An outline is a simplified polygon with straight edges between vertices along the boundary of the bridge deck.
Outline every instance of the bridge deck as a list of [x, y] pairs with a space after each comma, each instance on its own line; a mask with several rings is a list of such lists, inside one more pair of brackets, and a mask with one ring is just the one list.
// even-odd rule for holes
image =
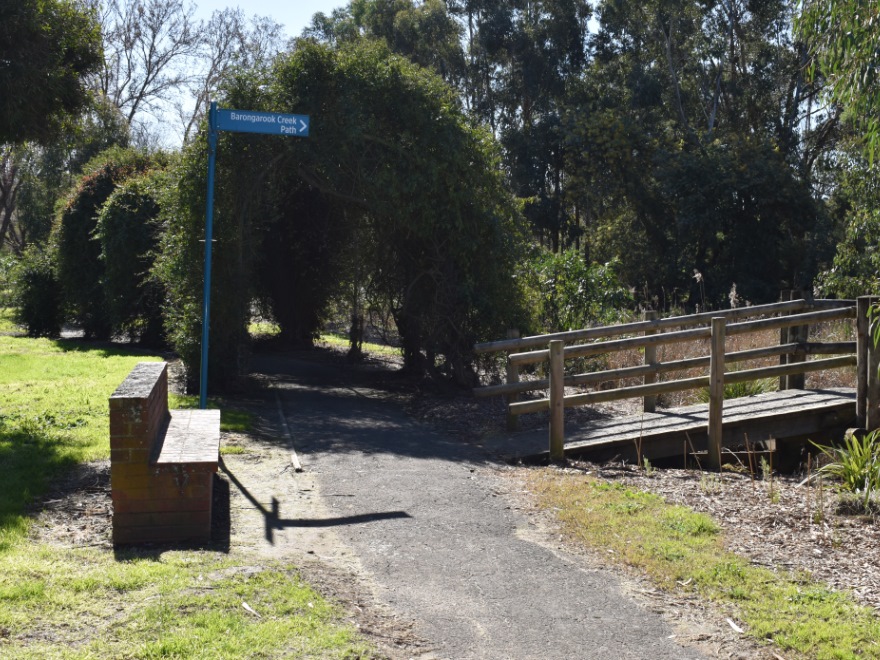
[[[746, 435], [751, 443], [772, 439], [782, 441], [808, 438], [825, 441], [843, 434], [846, 428], [856, 425], [856, 395], [854, 389], [789, 390], [724, 401], [723, 447], [742, 446]], [[684, 450], [706, 450], [707, 438], [708, 405], [698, 405], [630, 416], [596, 420], [576, 429], [570, 422], [566, 424], [565, 450], [566, 456], [584, 456], [600, 459], [618, 455], [633, 458], [637, 444], [641, 441], [641, 455], [653, 460], [666, 457], [681, 456]], [[532, 431], [497, 437], [490, 442], [494, 449], [511, 459], [540, 459], [548, 456], [548, 433]]]

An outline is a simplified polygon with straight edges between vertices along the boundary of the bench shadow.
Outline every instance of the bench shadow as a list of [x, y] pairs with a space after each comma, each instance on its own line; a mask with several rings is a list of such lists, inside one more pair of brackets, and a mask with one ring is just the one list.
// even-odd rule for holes
[[283, 519], [280, 515], [280, 502], [273, 496], [269, 509], [264, 505], [238, 480], [234, 474], [224, 462], [221, 455], [219, 465], [230, 481], [239, 491], [264, 517], [265, 538], [270, 544], [274, 544], [274, 535], [276, 531], [291, 528], [318, 528], [353, 525], [392, 519], [407, 519], [412, 517], [408, 513], [401, 511], [380, 512], [322, 519]]

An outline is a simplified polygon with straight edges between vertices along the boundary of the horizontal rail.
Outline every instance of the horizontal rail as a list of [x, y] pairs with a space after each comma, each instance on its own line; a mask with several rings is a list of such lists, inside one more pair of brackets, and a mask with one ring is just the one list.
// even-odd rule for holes
[[518, 351], [539, 346], [545, 346], [552, 340], [563, 340], [567, 342], [581, 341], [672, 328], [681, 328], [707, 323], [714, 317], [724, 317], [729, 320], [735, 320], [768, 314], [796, 312], [808, 308], [828, 309], [833, 308], [855, 307], [855, 300], [833, 300], [821, 299], [810, 302], [803, 299], [798, 300], [747, 307], [646, 321], [590, 328], [481, 343], [474, 346], [474, 353], [479, 354]]
[[[569, 346], [564, 349], [565, 359], [584, 357], [617, 351], [636, 349], [648, 346], [708, 339], [711, 335], [711, 328], [704, 327], [629, 338]], [[732, 335], [771, 329], [777, 329], [846, 318], [854, 317], [854, 308], [846, 307], [839, 307], [830, 309], [767, 319], [735, 323], [727, 326], [727, 334]], [[549, 349], [511, 354], [508, 358], [511, 364], [523, 365], [540, 363], [549, 359]], [[644, 323], [657, 323], [653, 321]]]
[[725, 383], [736, 383], [797, 374], [855, 366], [857, 362], [855, 354], [831, 358], [806, 361], [797, 363], [730, 372], [725, 373]]
[[[567, 386], [590, 385], [607, 381], [661, 374], [669, 372], [708, 367], [711, 359], [707, 356], [646, 365], [642, 365], [575, 375], [566, 376], [563, 383]], [[479, 387], [473, 390], [473, 395], [478, 398], [527, 392], [549, 388], [549, 378]], [[732, 352], [725, 355], [725, 363], [728, 363], [794, 354], [799, 348], [799, 344], [792, 343], [776, 346]], [[814, 344], [806, 350], [806, 354], [834, 354], [855, 352], [855, 342], [835, 344]], [[838, 350], [850, 344], [850, 350]], [[832, 347], [827, 350], [823, 347]]]
[[[693, 378], [586, 393], [564, 397], [564, 407], [573, 407], [655, 395], [708, 387], [709, 383], [709, 375]], [[724, 378], [725, 383], [734, 383], [839, 368], [856, 365], [855, 355], [838, 357], [741, 371], [726, 372]], [[540, 399], [531, 401], [509, 404], [509, 412], [513, 414], [522, 414], [545, 411], [549, 408], [549, 399]]]
[[[570, 331], [476, 344], [473, 349], [476, 354], [503, 351], [510, 351], [546, 345], [552, 340], [560, 339], [569, 342], [638, 333], [650, 330], [660, 330], [677, 327], [686, 327], [707, 322], [714, 316], [727, 314], [739, 319], [768, 313], [797, 311], [810, 306], [805, 299], [780, 303], [716, 312], [712, 312], [607, 326], [603, 326]], [[749, 310], [748, 315], [743, 310]]]
[[812, 324], [847, 318], [855, 318], [855, 308], [835, 308], [799, 314], [795, 314], [786, 316], [731, 324], [726, 327], [726, 335], [742, 334], [750, 332], [756, 332], [769, 329], [777, 329]]

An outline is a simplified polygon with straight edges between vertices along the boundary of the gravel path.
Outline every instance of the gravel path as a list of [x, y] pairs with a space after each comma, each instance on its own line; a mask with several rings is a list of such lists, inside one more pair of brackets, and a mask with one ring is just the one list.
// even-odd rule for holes
[[[539, 541], [542, 536], [507, 492], [511, 482], [502, 478], [504, 467], [480, 449], [445, 436], [409, 418], [388, 393], [358, 384], [353, 371], [300, 359], [273, 357], [256, 361], [256, 371], [269, 383], [306, 472], [296, 476], [298, 487], [279, 502], [271, 480], [253, 487], [254, 499], [275, 510], [273, 547], [288, 545], [330, 559], [339, 559], [371, 584], [374, 596], [399, 618], [415, 622], [414, 634], [428, 642], [431, 651], [416, 653], [424, 658], [567, 658], [701, 658], [699, 651], [675, 644], [673, 631], [660, 617], [625, 595], [617, 576]], [[229, 456], [233, 474], [248, 458]]]

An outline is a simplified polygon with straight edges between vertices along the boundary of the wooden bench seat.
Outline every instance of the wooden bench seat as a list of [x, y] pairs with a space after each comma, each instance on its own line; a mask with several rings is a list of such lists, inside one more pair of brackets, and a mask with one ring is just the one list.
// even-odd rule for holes
[[210, 541], [214, 474], [219, 462], [220, 414], [219, 410], [169, 410], [167, 404], [167, 364], [163, 362], [147, 362], [138, 364], [110, 398], [111, 482], [113, 506], [113, 542], [119, 543]]

